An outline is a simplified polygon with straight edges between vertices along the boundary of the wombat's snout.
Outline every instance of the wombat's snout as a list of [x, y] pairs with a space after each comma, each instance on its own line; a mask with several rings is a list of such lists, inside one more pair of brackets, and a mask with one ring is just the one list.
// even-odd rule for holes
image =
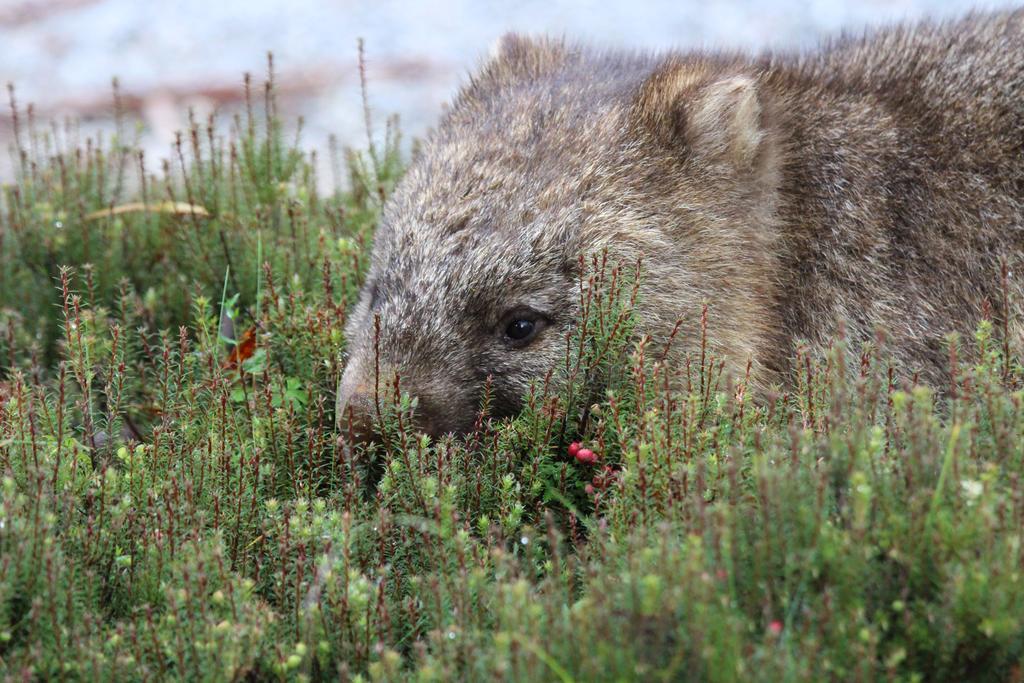
[[[339, 386], [336, 407], [337, 426], [344, 440], [359, 443], [368, 443], [378, 439], [377, 422], [383, 414], [390, 412], [391, 393], [383, 378], [394, 377], [394, 370], [381, 366], [380, 371], [380, 383], [373, 380], [374, 368], [365, 376], [358, 361], [353, 361], [346, 369]], [[434, 409], [432, 402], [420, 399], [411, 421], [404, 426], [434, 437], [451, 430], [443, 429], [444, 421]]]
[[375, 435], [374, 426], [374, 421], [376, 409], [374, 387], [361, 382], [357, 383], [349, 379], [347, 371], [340, 384], [336, 406], [336, 412], [338, 428], [345, 439], [361, 443], [372, 441]]
[[391, 371], [383, 367], [379, 368], [381, 382], [376, 380], [375, 373], [379, 369], [373, 366], [367, 367], [358, 353], [349, 360], [339, 384], [336, 407], [336, 418], [338, 428], [344, 438], [359, 443], [366, 443], [374, 440], [376, 436], [375, 429], [379, 411], [377, 401], [383, 398], [385, 387], [383, 378], [390, 376]]

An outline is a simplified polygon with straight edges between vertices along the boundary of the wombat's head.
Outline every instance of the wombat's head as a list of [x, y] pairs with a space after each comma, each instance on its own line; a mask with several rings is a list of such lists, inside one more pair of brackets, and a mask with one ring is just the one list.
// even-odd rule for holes
[[[497, 56], [469, 83], [425, 142], [383, 212], [364, 289], [347, 325], [348, 361], [339, 389], [338, 418], [367, 434], [375, 412], [375, 394], [399, 373], [402, 389], [418, 397], [418, 427], [430, 434], [464, 431], [472, 427], [489, 377], [492, 415], [504, 416], [518, 411], [532, 381], [539, 380], [563, 357], [579, 301], [579, 255], [608, 249], [615, 259], [631, 262], [644, 254], [646, 305], [640, 315], [654, 334], [670, 329], [689, 303], [699, 311], [700, 301], [721, 291], [723, 276], [747, 277], [738, 272], [752, 260], [748, 250], [722, 258], [736, 236], [726, 228], [751, 220], [763, 174], [758, 104], [753, 79], [743, 76], [718, 77], [707, 64], [588, 52], [556, 43], [509, 37], [500, 42]], [[749, 249], [764, 250], [765, 244], [748, 243]]]

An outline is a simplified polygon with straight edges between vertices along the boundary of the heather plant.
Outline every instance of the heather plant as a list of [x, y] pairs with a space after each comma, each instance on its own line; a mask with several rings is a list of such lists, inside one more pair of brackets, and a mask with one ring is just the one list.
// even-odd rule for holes
[[402, 170], [396, 127], [366, 152], [335, 155], [348, 173], [347, 187], [322, 196], [313, 155], [300, 152], [277, 115], [271, 79], [238, 117], [224, 139], [213, 122], [193, 122], [156, 175], [121, 127], [112, 140], [76, 142], [74, 128], [44, 131], [11, 102], [18, 128], [17, 180], [3, 189], [0, 240], [0, 665], [4, 678], [263, 680], [1017, 680], [1024, 646], [1022, 353], [1009, 320], [985, 321], [971, 340], [949, 339], [949, 385], [926, 389], [889, 361], [883, 329], [874, 344], [849, 355], [841, 332], [823, 359], [799, 351], [789, 392], [750, 396], [744, 379], [725, 376], [713, 345], [716, 303], [685, 313], [701, 320], [701, 350], [677, 367], [666, 363], [668, 341], [645, 338], [632, 316], [644, 263], [611, 263], [605, 254], [581, 255], [580, 319], [566, 342], [565, 360], [537, 382], [514, 420], [491, 419], [486, 391], [471, 433], [431, 440], [412, 428], [416, 400], [403, 392], [401, 375], [378, 378], [378, 441], [365, 446], [335, 426], [334, 399], [345, 347], [344, 316], [358, 289], [379, 208]]

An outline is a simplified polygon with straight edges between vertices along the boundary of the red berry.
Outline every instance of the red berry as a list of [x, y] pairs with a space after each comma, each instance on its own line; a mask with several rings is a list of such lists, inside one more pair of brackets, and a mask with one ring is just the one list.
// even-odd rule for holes
[[769, 625], [769, 631], [774, 635], [778, 635], [782, 632], [783, 628], [783, 623], [778, 620], [772, 620]]
[[577, 461], [588, 464], [596, 462], [597, 458], [596, 454], [591, 449], [581, 448], [575, 454]]
[[588, 483], [585, 487], [585, 492], [589, 495], [594, 495], [595, 490], [593, 486], [593, 485]]
[[569, 456], [575, 458], [581, 447], [581, 444], [578, 442], [572, 442], [568, 448], [568, 452]]

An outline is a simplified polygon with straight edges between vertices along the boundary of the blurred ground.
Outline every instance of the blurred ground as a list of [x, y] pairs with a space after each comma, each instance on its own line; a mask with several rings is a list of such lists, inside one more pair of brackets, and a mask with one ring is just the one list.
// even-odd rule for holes
[[[851, 4], [837, 0], [730, 0], [719, 2], [688, 0], [519, 1], [441, 0], [426, 2], [323, 0], [0, 0], [0, 80], [14, 83], [19, 104], [34, 103], [37, 116], [43, 120], [73, 115], [86, 121], [85, 131], [111, 127], [110, 77], [118, 76], [128, 113], [141, 122], [150, 168], [157, 168], [156, 159], [170, 156], [170, 144], [190, 105], [202, 116], [215, 109], [236, 109], [242, 93], [241, 74], [248, 71], [262, 77], [267, 50], [273, 51], [278, 67], [282, 111], [287, 117], [304, 116], [303, 144], [323, 150], [330, 132], [344, 144], [365, 140], [359, 96], [356, 37], [366, 40], [371, 103], [382, 131], [386, 114], [399, 113], [406, 136], [421, 135], [460, 81], [504, 31], [562, 34], [608, 45], [651, 48], [682, 47], [799, 48], [813, 45], [821, 35], [841, 29], [859, 30], [865, 25], [923, 16], [953, 16], [972, 8], [1016, 4], [1002, 0], [981, 4], [967, 0], [868, 0]], [[9, 110], [5, 106], [0, 117], [0, 145], [6, 149], [12, 140]], [[7, 154], [0, 155], [0, 181], [11, 180], [11, 162]]]

